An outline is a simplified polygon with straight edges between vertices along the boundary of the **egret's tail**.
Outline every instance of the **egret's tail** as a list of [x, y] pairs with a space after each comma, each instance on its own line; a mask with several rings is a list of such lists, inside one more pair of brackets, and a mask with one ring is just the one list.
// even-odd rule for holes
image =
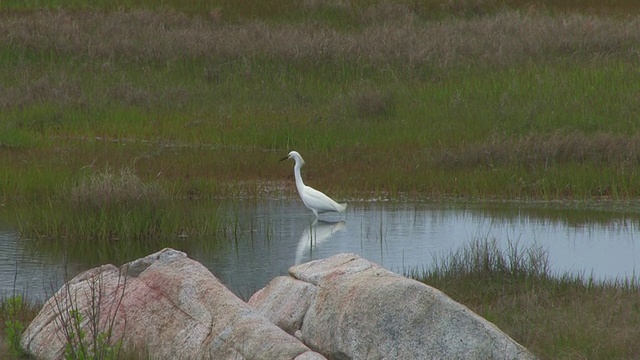
[[345, 212], [347, 208], [347, 203], [341, 203], [343, 204], [338, 204], [338, 206], [337, 211], [341, 213]]

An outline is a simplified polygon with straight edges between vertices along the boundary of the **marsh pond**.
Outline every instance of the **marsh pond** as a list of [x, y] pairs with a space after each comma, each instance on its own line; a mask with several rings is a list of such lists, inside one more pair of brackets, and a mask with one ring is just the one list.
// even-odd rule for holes
[[[551, 274], [577, 273], [596, 280], [631, 278], [635, 276], [636, 262], [640, 257], [640, 208], [636, 205], [495, 202], [487, 203], [417, 203], [374, 201], [350, 203], [346, 214], [324, 214], [319, 222], [296, 198], [258, 201], [238, 201], [218, 206], [220, 212], [228, 214], [225, 241], [210, 243], [210, 239], [191, 240], [187, 235], [172, 244], [166, 244], [187, 252], [189, 256], [204, 264], [235, 293], [246, 299], [276, 276], [285, 274], [290, 266], [344, 252], [356, 253], [395, 272], [404, 273], [429, 269], [452, 253], [475, 241], [492, 241], [506, 251], [536, 248], [547, 257]], [[67, 279], [88, 268], [99, 265], [97, 261], [85, 261], [83, 257], [38, 250], [39, 246], [26, 246], [31, 240], [22, 238], [9, 224], [0, 222], [0, 296], [24, 295], [33, 300], [44, 300]], [[142, 255], [123, 254], [115, 263], [119, 265]], [[165, 244], [150, 244], [145, 253], [155, 252]], [[200, 246], [192, 246], [195, 240]]]

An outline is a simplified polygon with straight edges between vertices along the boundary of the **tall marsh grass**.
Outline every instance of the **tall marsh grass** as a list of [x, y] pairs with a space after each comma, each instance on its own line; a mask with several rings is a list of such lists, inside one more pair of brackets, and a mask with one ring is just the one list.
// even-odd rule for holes
[[545, 250], [535, 246], [525, 247], [512, 243], [503, 250], [492, 239], [477, 239], [460, 250], [438, 258], [433, 268], [411, 271], [409, 275], [444, 292], [495, 324], [542, 359], [633, 359], [640, 350], [640, 346], [636, 340], [638, 334], [636, 324], [640, 319], [640, 299], [637, 295], [639, 284], [637, 278], [608, 280], [603, 283], [594, 281], [587, 275], [578, 273], [557, 274], [551, 273]]
[[220, 237], [220, 220], [215, 204], [204, 208], [195, 204], [173, 203], [170, 196], [156, 182], [143, 182], [129, 167], [116, 171], [108, 170], [92, 172], [71, 187], [69, 193], [59, 195], [67, 197], [66, 201], [61, 199], [36, 206], [17, 207], [15, 216], [19, 231], [23, 237], [34, 240], [28, 243], [82, 263], [113, 262], [118, 263], [139, 257], [167, 246], [183, 249], [191, 247], [214, 246]]

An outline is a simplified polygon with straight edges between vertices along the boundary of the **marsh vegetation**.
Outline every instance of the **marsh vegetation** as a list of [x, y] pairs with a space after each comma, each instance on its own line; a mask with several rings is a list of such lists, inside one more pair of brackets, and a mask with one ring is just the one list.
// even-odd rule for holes
[[[634, 0], [590, 1], [453, 0], [449, 1], [215, 1], [92, 1], [6, 1], [0, 3], [0, 202], [23, 236], [40, 240], [50, 251], [88, 251], [104, 260], [145, 251], [144, 242], [170, 246], [183, 236], [219, 241], [234, 232], [233, 215], [217, 213], [218, 199], [295, 196], [290, 171], [276, 162], [290, 150], [299, 150], [313, 167], [304, 168], [306, 181], [343, 199], [376, 198], [411, 199], [440, 198], [627, 201], [640, 197], [640, 101], [638, 56], [640, 52], [640, 10]], [[551, 279], [537, 272], [496, 287], [503, 273], [490, 267], [485, 272], [439, 271], [424, 278], [508, 331], [510, 326], [491, 314], [512, 315], [511, 324], [527, 322], [531, 330], [514, 329], [510, 334], [544, 358], [629, 358], [638, 352], [625, 334], [637, 337], [635, 283], [590, 284], [571, 278]], [[474, 283], [495, 293], [477, 299]], [[593, 328], [614, 330], [606, 338]], [[538, 310], [521, 310], [523, 302]]]
[[576, 274], [552, 275], [545, 250], [535, 246], [520, 246], [513, 244], [508, 250], [501, 250], [492, 239], [477, 239], [477, 241], [450, 255], [442, 258], [434, 268], [423, 271], [414, 270], [410, 275], [445, 292], [498, 326], [504, 331], [544, 359], [592, 359], [633, 358], [640, 350], [636, 340], [637, 331], [634, 324], [640, 320], [638, 289], [637, 279], [628, 280], [622, 279], [596, 283], [586, 274]]

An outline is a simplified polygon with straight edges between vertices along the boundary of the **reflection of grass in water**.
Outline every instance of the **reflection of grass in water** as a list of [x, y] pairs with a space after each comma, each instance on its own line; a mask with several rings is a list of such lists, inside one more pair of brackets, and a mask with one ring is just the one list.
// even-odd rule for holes
[[488, 239], [480, 239], [460, 250], [437, 260], [433, 269], [413, 270], [408, 275], [444, 292], [455, 300], [464, 304], [483, 317], [494, 323], [501, 329], [542, 358], [586, 358], [591, 359], [634, 358], [640, 351], [640, 345], [637, 341], [637, 324], [640, 320], [640, 298], [636, 295], [640, 287], [635, 276], [630, 280], [614, 280], [602, 283], [595, 282], [582, 274], [566, 274], [558, 276], [550, 272], [546, 250], [534, 246], [526, 248], [512, 243], [502, 251], [496, 242]]
[[490, 217], [493, 221], [504, 222], [519, 221], [524, 217], [530, 219], [530, 221], [552, 225], [560, 225], [572, 228], [595, 228], [610, 227], [616, 225], [622, 227], [640, 223], [640, 215], [638, 211], [640, 204], [636, 200], [626, 201], [608, 201], [589, 200], [585, 201], [569, 201], [546, 203], [548, 202], [524, 202], [520, 201], [489, 203], [472, 205], [468, 209], [470, 213], [483, 217]]
[[262, 243], [269, 249], [275, 237], [276, 228], [274, 223], [275, 219], [268, 214], [258, 216], [251, 210], [255, 208], [256, 204], [247, 200], [241, 202], [245, 204], [249, 203], [252, 206], [239, 209], [240, 202], [234, 202], [226, 201], [226, 206], [219, 210], [219, 237], [221, 241], [232, 247], [238, 257], [244, 245], [253, 248], [258, 242]]
[[192, 247], [205, 248], [217, 245], [216, 240], [222, 237], [218, 231], [219, 226], [216, 212], [208, 213], [210, 206], [193, 208], [186, 206], [162, 205], [155, 207], [142, 205], [126, 208], [95, 209], [91, 211], [79, 211], [63, 204], [35, 209], [20, 209], [19, 230], [22, 236], [36, 240], [32, 243], [40, 249], [47, 249], [56, 253], [65, 253], [70, 259], [93, 262], [120, 262], [128, 261], [165, 247], [172, 247], [186, 251]]

